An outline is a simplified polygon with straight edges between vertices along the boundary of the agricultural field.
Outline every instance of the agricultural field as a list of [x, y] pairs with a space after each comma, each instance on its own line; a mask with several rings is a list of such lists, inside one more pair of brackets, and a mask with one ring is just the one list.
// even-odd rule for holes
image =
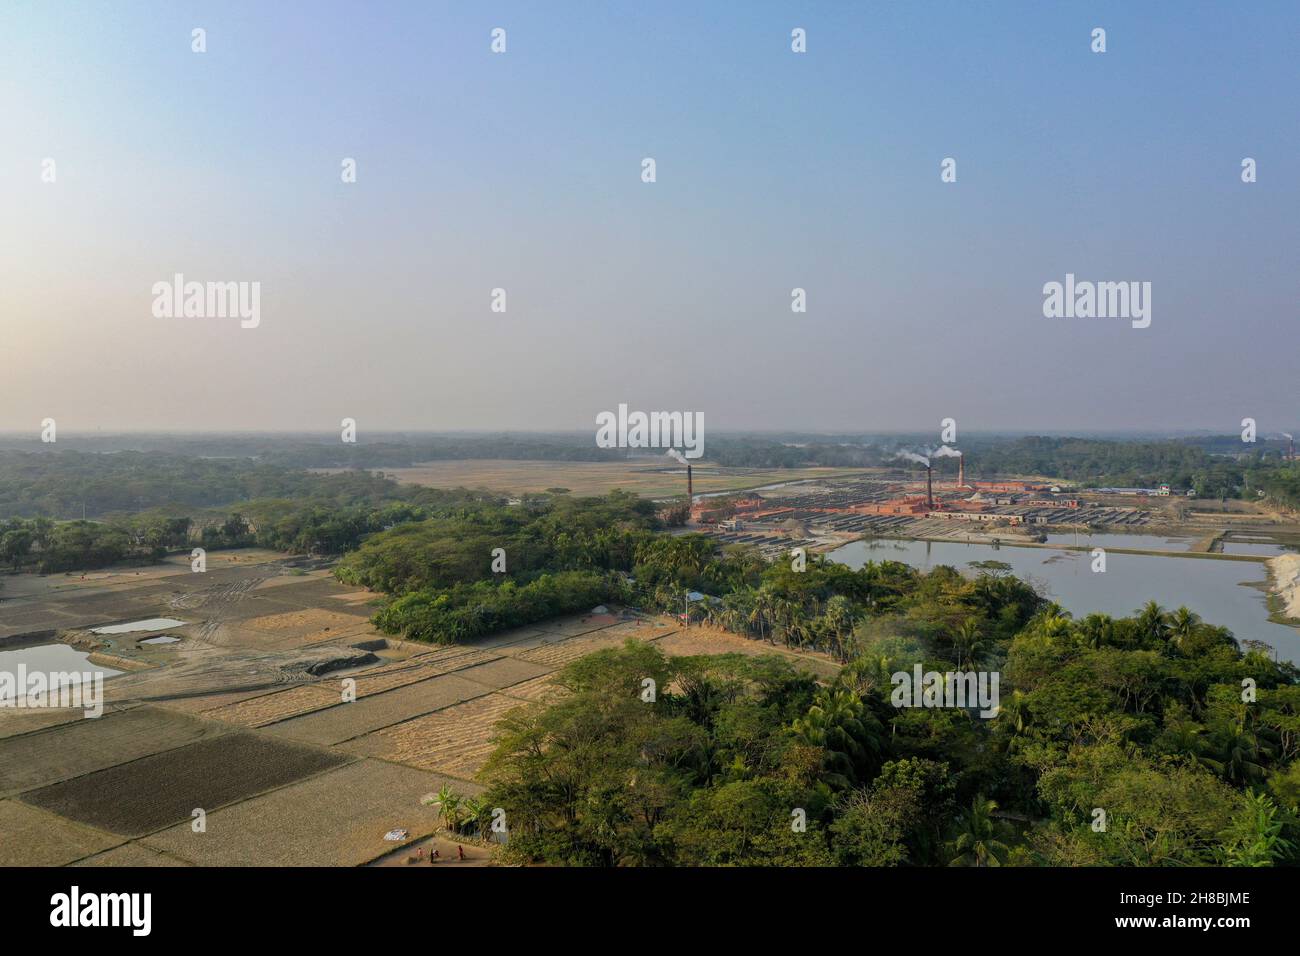
[[[438, 829], [438, 810], [423, 799], [449, 781], [444, 777], [381, 761], [361, 760], [208, 815], [207, 831], [198, 835], [184, 822], [140, 840], [145, 847], [202, 865], [355, 866], [372, 860], [395, 848], [382, 837], [391, 828], [407, 829], [411, 839], [427, 837]], [[458, 783], [456, 789], [466, 794], [478, 793], [478, 788]]]
[[78, 719], [36, 732], [0, 739], [0, 795], [22, 791], [80, 776], [223, 733], [225, 727], [150, 707], [140, 707], [92, 719]]
[[[198, 865], [404, 865], [416, 848], [444, 838], [430, 795], [446, 784], [464, 797], [482, 791], [475, 778], [492, 750], [499, 720], [511, 710], [557, 699], [556, 671], [584, 654], [636, 640], [660, 644], [669, 653], [761, 652], [767, 645], [693, 628], [685, 633], [667, 616], [605, 613], [571, 615], [491, 635], [467, 645], [437, 646], [395, 640], [376, 633], [366, 620], [374, 595], [336, 582], [326, 570], [304, 570], [282, 555], [251, 550], [219, 555], [201, 575], [176, 562], [93, 576], [20, 577], [6, 600], [6, 648], [60, 642], [107, 657], [125, 672], [104, 681], [104, 716], [87, 720], [81, 710], [0, 710], [0, 865], [173, 866]], [[96, 635], [89, 628], [169, 617], [184, 623], [166, 630], [176, 642], [146, 645], [147, 629]], [[192, 831], [191, 811], [206, 810], [206, 833]], [[490, 862], [490, 848], [473, 847], [475, 865]], [[342, 679], [354, 680], [355, 700], [344, 701]], [[393, 829], [406, 834], [395, 842], [383, 838]]]
[[139, 836], [180, 821], [189, 821], [194, 808], [212, 810], [339, 765], [348, 759], [341, 754], [303, 747], [236, 731], [22, 794], [21, 801], [74, 821], [126, 836]]
[[[685, 467], [669, 462], [641, 459], [623, 462], [567, 462], [470, 459], [428, 462], [411, 467], [383, 469], [383, 473], [403, 483], [445, 488], [480, 488], [502, 493], [540, 492], [552, 488], [566, 488], [575, 496], [602, 495], [616, 489], [629, 491], [644, 497], [660, 498], [686, 494]], [[783, 482], [854, 476], [868, 473], [863, 469], [825, 468], [782, 469], [756, 469], [697, 464], [693, 469], [694, 493], [737, 491]], [[319, 469], [326, 473], [338, 469]]]

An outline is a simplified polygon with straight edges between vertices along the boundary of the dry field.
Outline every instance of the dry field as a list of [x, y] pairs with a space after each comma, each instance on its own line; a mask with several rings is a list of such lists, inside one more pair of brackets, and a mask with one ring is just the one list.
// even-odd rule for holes
[[19, 792], [80, 776], [188, 744], [203, 738], [223, 734], [222, 726], [151, 707], [139, 707], [93, 719], [84, 718], [32, 733], [0, 739], [0, 794]]
[[[406, 828], [412, 840], [430, 835], [438, 826], [437, 807], [423, 805], [421, 798], [448, 782], [438, 776], [378, 761], [362, 760], [208, 815], [206, 833], [195, 834], [186, 822], [141, 840], [146, 846], [201, 865], [338, 866], [358, 865], [392, 851], [395, 845], [382, 839], [390, 828]], [[459, 783], [456, 788], [467, 795], [478, 791]]]
[[[402, 483], [445, 488], [481, 488], [500, 493], [540, 492], [555, 487], [567, 488], [575, 496], [602, 495], [616, 489], [630, 491], [644, 497], [684, 496], [686, 491], [685, 469], [668, 461], [640, 460], [623, 462], [566, 462], [498, 460], [462, 460], [429, 462], [406, 468], [391, 468], [382, 470]], [[783, 482], [852, 476], [867, 473], [862, 469], [820, 468], [770, 470], [701, 465], [694, 467], [693, 484], [695, 493], [735, 491]], [[328, 473], [339, 469], [319, 469]]]
[[340, 703], [341, 697], [338, 688], [311, 684], [262, 695], [203, 711], [202, 718], [249, 727], [259, 727], [335, 705]]
[[491, 752], [497, 722], [509, 711], [527, 705], [516, 699], [500, 694], [490, 694], [375, 732], [345, 746], [348, 751], [360, 755], [376, 757], [426, 770], [439, 771], [464, 780], [472, 780]]
[[272, 725], [268, 731], [277, 735], [316, 745], [333, 745], [368, 732], [488, 693], [490, 688], [465, 680], [454, 674], [431, 678], [422, 682], [393, 690]]
[[[402, 866], [415, 845], [425, 846], [438, 828], [437, 812], [420, 799], [446, 783], [463, 795], [481, 792], [473, 778], [490, 754], [498, 720], [509, 710], [558, 698], [554, 675], [566, 662], [631, 639], [655, 642], [669, 653], [774, 653], [768, 645], [694, 628], [682, 633], [668, 617], [626, 621], [612, 615], [574, 615], [493, 635], [469, 645], [444, 647], [397, 643], [376, 634], [367, 621], [375, 595], [339, 584], [322, 570], [304, 570], [278, 554], [245, 552], [209, 557], [209, 572], [196, 575], [177, 563], [99, 575], [94, 579], [19, 576], [7, 591], [0, 637], [39, 643], [62, 639], [130, 663], [132, 671], [105, 681], [106, 715], [89, 721], [78, 712], [0, 710], [0, 865], [355, 865], [375, 861]], [[187, 623], [167, 632], [183, 639], [168, 645], [140, 646], [141, 633], [95, 637], [85, 628], [151, 617], [175, 617]], [[208, 811], [207, 833], [193, 834], [189, 816], [196, 806]], [[355, 679], [357, 700], [343, 703], [340, 680]], [[813, 656], [787, 655], [823, 673], [829, 664]], [[407, 828], [407, 839], [393, 844], [382, 837], [393, 828]]]
[[122, 838], [67, 820], [52, 813], [12, 800], [2, 800], [0, 806], [0, 866], [57, 866], [66, 864], [121, 843]]
[[193, 865], [169, 854], [151, 849], [138, 842], [128, 842], [112, 849], [82, 859], [72, 865], [92, 867], [183, 867]]
[[193, 808], [209, 811], [340, 765], [350, 759], [341, 754], [299, 746], [244, 732], [233, 732], [22, 794], [21, 801], [80, 823], [127, 836], [140, 836], [180, 821], [190, 821]]

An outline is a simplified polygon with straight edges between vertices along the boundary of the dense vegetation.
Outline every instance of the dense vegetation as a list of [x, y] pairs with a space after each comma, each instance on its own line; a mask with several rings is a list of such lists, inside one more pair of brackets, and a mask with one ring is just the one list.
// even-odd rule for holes
[[128, 451], [110, 454], [57, 451], [35, 453], [0, 451], [0, 518], [41, 516], [58, 519], [93, 518], [118, 513], [131, 513], [160, 509], [199, 509], [262, 498], [288, 498], [372, 494], [385, 485], [382, 479], [363, 472], [342, 476], [326, 476], [245, 459], [210, 459]]
[[[1258, 490], [1284, 492], [1278, 478], [1289, 474], [1291, 483], [1300, 480], [1300, 471], [1282, 462], [1280, 443], [1245, 452], [1239, 439], [1232, 455], [1211, 453], [1197, 443], [1180, 441], [1126, 442], [1071, 438], [1029, 437], [984, 447], [967, 463], [968, 476], [1042, 475], [1093, 487], [1135, 486], [1153, 487], [1166, 482], [1176, 489], [1195, 491], [1199, 497], [1254, 498]], [[1293, 498], [1292, 505], [1300, 504], [1300, 497]]]
[[[183, 503], [131, 512], [109, 514], [98, 520], [55, 521], [45, 515], [0, 519], [0, 566], [49, 572], [92, 569], [118, 563], [155, 561], [170, 552], [198, 547], [212, 549], [259, 546], [301, 555], [338, 555], [356, 548], [367, 535], [396, 525], [480, 505], [503, 509], [503, 499], [477, 492], [400, 487], [394, 482], [363, 471], [326, 475], [270, 471], [271, 480], [263, 486], [260, 468], [248, 474], [233, 470], [222, 473], [199, 470], [215, 482], [189, 494], [198, 501], [225, 497], [230, 488], [283, 493], [284, 497], [256, 497], [240, 501], [235, 511], [219, 507], [190, 509]], [[183, 468], [156, 478], [156, 493], [161, 499], [177, 493], [170, 481], [186, 488]], [[224, 479], [234, 477], [235, 485], [223, 485]], [[74, 472], [81, 467], [74, 459]]]
[[[509, 828], [508, 859], [576, 865], [1269, 865], [1295, 862], [1300, 830], [1300, 691], [1295, 670], [1255, 650], [1239, 651], [1230, 635], [1181, 610], [1171, 615], [1151, 606], [1132, 618], [1072, 620], [1054, 606], [1041, 607], [1010, 639], [995, 636], [1025, 612], [1019, 585], [990, 571], [971, 581], [941, 569], [912, 579], [889, 612], [855, 622], [855, 655], [835, 680], [821, 685], [777, 656], [668, 658], [650, 645], [632, 643], [578, 660], [560, 675], [561, 700], [515, 711], [501, 724], [497, 747], [481, 777], [490, 789], [480, 804], [504, 809]], [[943, 672], [966, 666], [1002, 671], [1001, 711], [988, 721], [962, 709], [895, 708], [889, 675], [915, 663]], [[1257, 700], [1244, 702], [1242, 681], [1257, 681]], [[647, 699], [647, 677], [658, 692]]]

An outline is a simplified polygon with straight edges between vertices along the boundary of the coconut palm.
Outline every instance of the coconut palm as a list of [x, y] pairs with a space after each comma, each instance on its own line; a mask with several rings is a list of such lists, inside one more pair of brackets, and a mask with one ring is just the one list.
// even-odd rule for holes
[[1170, 639], [1173, 644], [1180, 647], [1184, 645], [1187, 640], [1191, 638], [1200, 622], [1199, 616], [1192, 612], [1185, 606], [1180, 606], [1168, 619]]
[[1022, 736], [1027, 730], [1031, 717], [1028, 706], [1028, 696], [1019, 689], [1014, 689], [1005, 702], [999, 708], [999, 717], [1005, 719], [1008, 731], [1012, 737]]
[[985, 646], [983, 638], [974, 619], [967, 619], [958, 627], [953, 639], [953, 645], [959, 669], [974, 670], [978, 659], [982, 656]]
[[881, 747], [879, 722], [864, 705], [862, 699], [847, 686], [821, 687], [816, 693], [812, 704], [805, 716], [794, 720], [792, 729], [797, 739], [806, 744], [823, 748], [826, 753], [827, 783], [836, 788], [847, 788], [867, 777], [876, 764]]
[[1079, 631], [1088, 647], [1096, 650], [1113, 643], [1114, 629], [1114, 621], [1109, 615], [1098, 613], [1090, 613], [1079, 622]]
[[1139, 632], [1150, 641], [1163, 643], [1168, 639], [1170, 631], [1169, 624], [1169, 614], [1153, 599], [1143, 606], [1138, 615], [1137, 622]]
[[1266, 774], [1262, 761], [1271, 755], [1271, 748], [1261, 742], [1253, 731], [1239, 726], [1227, 739], [1220, 752], [1222, 758], [1218, 763], [1226, 780], [1236, 784], [1244, 784], [1259, 779]]
[[972, 801], [971, 810], [963, 819], [963, 829], [950, 845], [950, 850], [956, 854], [950, 863], [951, 866], [998, 867], [1004, 863], [1009, 852], [1007, 845], [998, 839], [1005, 829], [1004, 825], [993, 816], [998, 807], [998, 803], [979, 794]]
[[1056, 603], [1050, 603], [1039, 612], [1031, 623], [1038, 633], [1049, 639], [1054, 640], [1068, 636], [1070, 632], [1072, 623], [1070, 613]]
[[828, 600], [823, 616], [833, 652], [840, 661], [845, 660], [845, 642], [848, 635], [852, 633], [856, 623], [851, 602], [844, 595], [835, 595]]

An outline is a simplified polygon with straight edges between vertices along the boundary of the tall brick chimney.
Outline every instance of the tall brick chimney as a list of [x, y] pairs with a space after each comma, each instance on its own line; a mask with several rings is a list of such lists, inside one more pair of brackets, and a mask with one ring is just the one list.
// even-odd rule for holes
[[961, 489], [965, 488], [964, 471], [964, 454], [959, 456], [959, 470], [957, 484], [957, 488]]
[[933, 509], [934, 505], [932, 489], [932, 467], [927, 464], [927, 507]]
[[688, 504], [693, 503], [693, 476], [692, 467], [688, 462], [687, 467], [688, 497]]

